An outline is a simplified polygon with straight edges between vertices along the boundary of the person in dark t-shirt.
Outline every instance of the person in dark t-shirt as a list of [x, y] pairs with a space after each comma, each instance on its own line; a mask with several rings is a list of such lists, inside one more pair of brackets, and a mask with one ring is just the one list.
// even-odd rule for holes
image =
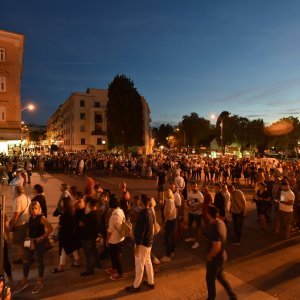
[[40, 205], [42, 210], [43, 215], [47, 218], [47, 206], [45, 197], [43, 193], [44, 193], [44, 191], [43, 187], [39, 184], [35, 184], [33, 187], [34, 198], [31, 200], [32, 202], [35, 201], [39, 202]]
[[80, 220], [79, 225], [82, 229], [82, 247], [84, 252], [86, 263], [86, 271], [79, 274], [82, 276], [87, 276], [93, 274], [93, 267], [101, 268], [100, 260], [98, 251], [96, 245], [96, 239], [97, 239], [100, 227], [100, 218], [99, 213], [97, 209], [97, 199], [90, 198], [89, 204], [90, 212], [82, 217], [81, 222]]
[[226, 226], [224, 222], [218, 218], [218, 209], [212, 205], [208, 206], [207, 216], [209, 221], [208, 236], [208, 253], [206, 259], [206, 278], [208, 294], [208, 300], [214, 300], [216, 297], [216, 291], [215, 280], [217, 279], [222, 285], [225, 289], [230, 299], [231, 300], [236, 300], [237, 298], [223, 274], [223, 266], [226, 259], [226, 252], [225, 247], [227, 236], [227, 231]]

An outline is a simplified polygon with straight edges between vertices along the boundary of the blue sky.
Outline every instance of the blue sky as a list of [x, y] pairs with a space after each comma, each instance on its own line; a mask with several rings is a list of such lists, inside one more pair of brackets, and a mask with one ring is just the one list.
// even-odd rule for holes
[[146, 98], [150, 106], [153, 123], [179, 122], [184, 114], [195, 112], [208, 119], [212, 113], [218, 114], [224, 110], [250, 118], [263, 118], [267, 124], [285, 116], [300, 116], [300, 1], [257, 0], [245, 1], [216, 1], [168, 1], [118, 0], [110, 1], [94, 0], [78, 1], [54, 0], [48, 1], [18, 0], [2, 2], [0, 14], [0, 28], [25, 34], [24, 66], [22, 80], [22, 99], [23, 105], [31, 101], [38, 105], [38, 110], [33, 113], [24, 112], [24, 118], [26, 122], [44, 123], [60, 104], [74, 91], [85, 91], [87, 87], [106, 88], [116, 74], [124, 74], [132, 79], [140, 93]]

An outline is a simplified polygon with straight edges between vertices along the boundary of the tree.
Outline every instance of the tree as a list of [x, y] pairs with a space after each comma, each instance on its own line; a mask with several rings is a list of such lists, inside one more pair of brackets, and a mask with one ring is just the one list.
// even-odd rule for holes
[[212, 128], [210, 124], [210, 120], [200, 117], [197, 113], [193, 112], [189, 115], [184, 115], [181, 122], [179, 123], [178, 128], [177, 134], [180, 138], [184, 146], [190, 145], [194, 147], [204, 145], [208, 145], [211, 139], [212, 133]]
[[249, 143], [250, 152], [254, 152], [255, 147], [256, 148], [260, 151], [259, 152], [263, 153], [265, 148], [266, 148], [267, 140], [266, 136], [264, 132], [264, 123], [262, 119], [257, 119], [249, 122], [247, 128], [248, 143]]
[[109, 85], [108, 90], [107, 117], [109, 146], [118, 146], [123, 145], [126, 153], [129, 146], [142, 146], [144, 143], [143, 132], [144, 134], [144, 127], [143, 106], [141, 97], [134, 85], [133, 81], [124, 75], [117, 75]]
[[219, 145], [221, 146], [223, 155], [224, 155], [225, 151], [225, 146], [228, 145], [232, 144], [235, 140], [235, 136], [234, 135], [237, 121], [235, 117], [236, 116], [230, 116], [231, 114], [227, 111], [223, 111], [219, 116], [217, 120], [216, 125], [217, 136], [216, 138]]
[[32, 130], [34, 131], [30, 131], [29, 135], [30, 139], [30, 141], [34, 142], [35, 144], [39, 144], [41, 141], [42, 140], [46, 139], [46, 132], [42, 130]]
[[174, 129], [172, 125], [168, 124], [161, 124], [158, 129], [157, 134], [157, 142], [161, 145], [167, 145], [167, 140], [166, 140], [168, 136], [172, 135], [174, 133]]

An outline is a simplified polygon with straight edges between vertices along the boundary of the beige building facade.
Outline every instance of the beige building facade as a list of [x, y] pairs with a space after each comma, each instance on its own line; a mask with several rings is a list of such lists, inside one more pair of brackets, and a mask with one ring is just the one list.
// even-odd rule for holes
[[21, 34], [0, 30], [0, 153], [6, 153], [11, 154], [16, 153], [20, 150], [21, 128], [21, 106], [20, 85], [22, 72], [23, 62], [24, 36]]
[[[48, 121], [47, 126], [47, 135], [48, 145], [56, 145], [63, 148], [68, 152], [86, 150], [88, 149], [96, 151], [107, 150], [107, 124], [106, 111], [108, 99], [108, 90], [100, 89], [88, 88], [85, 93], [76, 92], [71, 94], [69, 98], [58, 108]], [[145, 129], [144, 134], [145, 146], [140, 149], [143, 153], [149, 154], [152, 153], [152, 143], [150, 123], [150, 110], [146, 100], [142, 98], [144, 113]]]
[[47, 128], [47, 134], [48, 144], [52, 145], [55, 144], [60, 147], [62, 147], [67, 151], [77, 151], [89, 149], [94, 150], [105, 150], [107, 146], [107, 124], [106, 117], [107, 95], [107, 90], [95, 89], [87, 89], [86, 93], [82, 93], [76, 92], [71, 94], [69, 98], [61, 105], [48, 121]]

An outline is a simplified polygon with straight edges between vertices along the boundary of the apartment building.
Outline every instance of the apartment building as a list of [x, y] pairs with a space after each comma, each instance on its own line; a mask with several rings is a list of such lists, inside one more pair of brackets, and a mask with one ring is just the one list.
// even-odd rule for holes
[[107, 90], [95, 89], [90, 88], [84, 93], [76, 92], [71, 94], [69, 98], [59, 107], [49, 120], [47, 126], [47, 137], [49, 145], [55, 144], [63, 148], [67, 151], [76, 151], [89, 149], [94, 150], [105, 150], [107, 143], [107, 123], [106, 118], [107, 94]]
[[21, 107], [20, 84], [22, 72], [23, 62], [24, 35], [7, 31], [0, 30], [0, 153], [15, 154], [20, 151], [21, 127]]
[[[108, 91], [103, 89], [94, 89], [90, 88], [84, 93], [72, 93], [70, 97], [56, 110], [47, 123], [47, 135], [48, 145], [56, 145], [63, 148], [67, 151], [77, 151], [89, 149], [97, 151], [107, 149], [107, 125], [106, 110], [108, 99]], [[139, 153], [143, 153], [150, 154], [152, 151], [152, 143], [150, 123], [150, 110], [148, 104], [144, 98], [142, 97], [144, 116], [144, 139], [145, 143], [144, 147], [139, 147]]]

